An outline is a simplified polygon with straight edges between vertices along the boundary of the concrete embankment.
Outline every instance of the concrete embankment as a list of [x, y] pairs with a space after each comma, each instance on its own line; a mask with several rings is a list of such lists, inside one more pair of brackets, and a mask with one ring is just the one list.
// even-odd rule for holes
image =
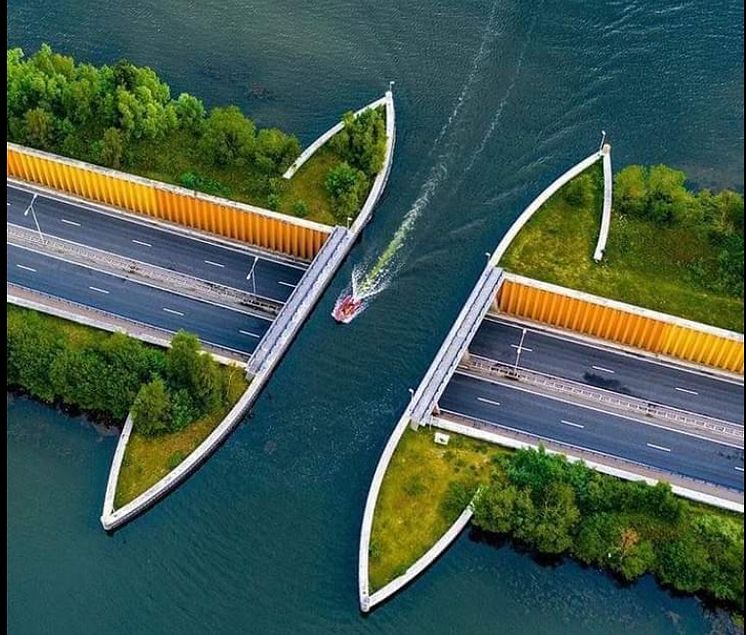
[[[114, 494], [129, 434], [122, 434], [110, 472], [101, 521], [105, 529], [115, 529], [144, 511], [172, 490], [201, 464], [227, 437], [256, 399], [324, 291], [370, 217], [385, 187], [391, 168], [395, 138], [395, 116], [392, 92], [388, 91], [384, 97], [365, 108], [385, 104], [387, 111], [387, 141], [383, 168], [378, 174], [358, 217], [351, 228], [335, 227], [317, 251], [313, 261], [257, 347], [247, 366], [247, 373], [251, 379], [250, 387], [222, 422], [178, 467], [145, 492], [120, 509], [113, 509]], [[323, 144], [315, 144], [315, 150]]]

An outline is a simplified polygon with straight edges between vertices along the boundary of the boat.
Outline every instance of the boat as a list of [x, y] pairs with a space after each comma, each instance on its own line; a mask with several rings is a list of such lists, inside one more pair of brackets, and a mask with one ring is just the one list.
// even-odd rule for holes
[[350, 322], [359, 314], [363, 307], [363, 300], [356, 298], [351, 294], [347, 294], [336, 303], [331, 315], [339, 323], [346, 324]]

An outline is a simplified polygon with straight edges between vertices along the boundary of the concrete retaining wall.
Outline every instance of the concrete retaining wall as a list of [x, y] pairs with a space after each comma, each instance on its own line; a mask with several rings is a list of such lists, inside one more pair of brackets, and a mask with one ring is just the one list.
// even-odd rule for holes
[[227, 200], [175, 186], [13, 144], [6, 143], [7, 176], [43, 185], [94, 201], [241, 241], [269, 250], [308, 260], [315, 256], [331, 231], [330, 227], [281, 214], [261, 208]]
[[491, 262], [494, 266], [498, 265], [500, 260], [507, 250], [509, 246], [521, 230], [531, 218], [547, 200], [564, 185], [603, 157], [602, 151], [598, 151], [584, 159], [561, 175], [553, 182], [535, 199], [527, 206], [500, 241], [491, 258]]
[[390, 171], [393, 158], [395, 128], [393, 98], [390, 90], [383, 99], [387, 109], [387, 142], [384, 166], [377, 176], [355, 225], [349, 229], [338, 227], [330, 231], [330, 235], [316, 253], [314, 260], [262, 339], [247, 367], [247, 373], [251, 378], [251, 384], [239, 401], [212, 433], [176, 468], [157, 483], [122, 508], [113, 510], [114, 494], [129, 434], [121, 435], [110, 471], [101, 522], [105, 529], [110, 530], [122, 525], [147, 509], [181, 483], [214, 451], [238, 424], [256, 399], [329, 283], [371, 214], [383, 191]]
[[611, 219], [612, 196], [613, 180], [611, 161], [611, 146], [607, 144], [602, 147], [603, 161], [604, 187], [604, 191], [602, 215], [599, 236], [594, 254], [594, 259], [597, 263], [603, 258], [609, 234]]
[[365, 612], [394, 593], [418, 574], [448, 546], [445, 542], [440, 550], [430, 550], [426, 555], [429, 559], [426, 564], [415, 569], [410, 568], [407, 573], [392, 581], [373, 595], [369, 594], [369, 551], [373, 520], [376, 504], [385, 473], [397, 446], [415, 411], [430, 412], [427, 403], [431, 405], [440, 393], [438, 386], [445, 385], [443, 378], [453, 372], [452, 359], [457, 362], [490, 304], [491, 294], [487, 294], [486, 300], [482, 299], [483, 289], [491, 289], [493, 294], [499, 282], [499, 272], [489, 265], [459, 314], [420, 384], [411, 399], [382, 452], [373, 477], [366, 501], [361, 530], [359, 549], [359, 563], [358, 580], [360, 609]]
[[630, 346], [656, 354], [742, 374], [744, 369], [743, 335], [650, 310], [512, 274], [507, 273], [497, 297], [498, 311], [508, 314], [522, 317]]

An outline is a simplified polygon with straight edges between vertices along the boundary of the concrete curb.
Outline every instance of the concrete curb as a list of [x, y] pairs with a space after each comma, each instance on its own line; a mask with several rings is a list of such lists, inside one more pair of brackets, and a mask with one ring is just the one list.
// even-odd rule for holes
[[[451, 349], [451, 344], [459, 338], [459, 342], [467, 341], [468, 333], [488, 309], [489, 303], [479, 308], [475, 316], [471, 300], [478, 298], [485, 284], [496, 283], [492, 278], [495, 269], [488, 265], [480, 279], [484, 284], [476, 286], [459, 314], [419, 386], [412, 397], [389, 439], [379, 459], [368, 493], [362, 522], [358, 558], [358, 580], [360, 609], [367, 613], [374, 605], [383, 601], [425, 568], [418, 568], [416, 573], [412, 573], [410, 578], [400, 583], [398, 578], [392, 581], [373, 595], [369, 594], [369, 552], [375, 506], [386, 471], [400, 439], [408, 426], [413, 413], [426, 392], [430, 389], [431, 381], [437, 369], [445, 360], [449, 361], [449, 369], [461, 357], [457, 350], [455, 355]], [[468, 317], [473, 323], [467, 325], [467, 332], [462, 334], [461, 329]], [[437, 557], [437, 552], [432, 558]]]
[[[306, 148], [281, 177], [290, 180], [294, 175], [311, 157], [314, 153], [343, 128], [343, 122], [340, 121], [320, 136]], [[355, 117], [357, 117], [368, 109], [375, 108], [385, 103], [387, 97], [382, 97], [365, 106], [354, 113]]]
[[[533, 443], [517, 440], [498, 433], [481, 430], [449, 420], [445, 417], [441, 416], [432, 419], [432, 425], [441, 429], [513, 449], [538, 449], [540, 442]], [[545, 448], [548, 453], [565, 455], [570, 462], [584, 461], [587, 466], [599, 472], [622, 479], [632, 481], [644, 481], [650, 485], [654, 485], [664, 479], [657, 479], [638, 474], [630, 470], [615, 468], [599, 462], [591, 461], [575, 455], [570, 452], [561, 452]], [[680, 485], [672, 484], [672, 491], [683, 498], [744, 514], [744, 504], [709, 494], [697, 491]], [[630, 463], [616, 457], [619, 462]]]
[[440, 557], [460, 534], [472, 518], [473, 512], [470, 504], [460, 515], [457, 519], [426, 553], [408, 568], [406, 572], [375, 592], [370, 597], [370, 606], [376, 605], [400, 590], [407, 585], [422, 573], [436, 560]]
[[500, 260], [512, 242], [521, 230], [531, 218], [552, 195], [564, 185], [604, 156], [602, 151], [597, 151], [566, 171], [554, 181], [527, 206], [502, 238], [492, 255], [490, 261], [493, 266], [497, 266]]
[[609, 234], [611, 218], [612, 196], [613, 181], [611, 161], [611, 146], [607, 144], [602, 147], [603, 161], [604, 187], [603, 207], [601, 223], [598, 241], [593, 257], [597, 263], [603, 258]]

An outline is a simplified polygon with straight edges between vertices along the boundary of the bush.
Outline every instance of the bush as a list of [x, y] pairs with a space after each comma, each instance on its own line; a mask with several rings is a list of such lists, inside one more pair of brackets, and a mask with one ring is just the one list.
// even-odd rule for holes
[[343, 158], [346, 163], [363, 172], [366, 177], [372, 177], [381, 169], [385, 157], [386, 137], [384, 108], [366, 110], [357, 117], [351, 112], [346, 113], [343, 117], [344, 128], [329, 141], [333, 149]]
[[359, 209], [368, 187], [367, 179], [363, 171], [352, 167], [346, 162], [341, 162], [329, 171], [325, 181], [325, 186], [332, 200], [332, 208], [337, 222], [344, 223], [347, 217], [355, 214]]
[[309, 214], [309, 209], [305, 201], [301, 199], [294, 201], [292, 208], [293, 214], [299, 217], [304, 218]]

